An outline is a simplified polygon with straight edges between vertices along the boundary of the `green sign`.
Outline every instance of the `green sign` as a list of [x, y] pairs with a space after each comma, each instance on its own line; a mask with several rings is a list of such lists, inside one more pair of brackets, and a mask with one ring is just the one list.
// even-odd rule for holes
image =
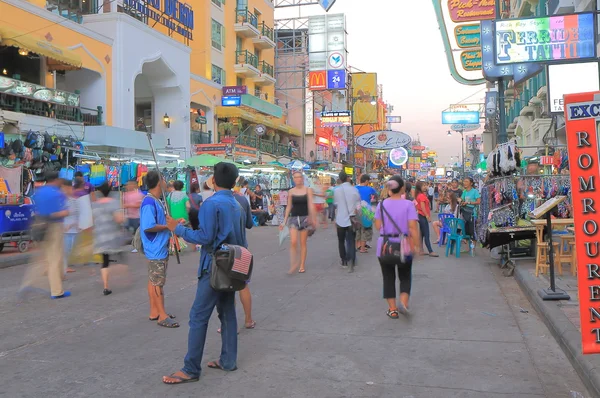
[[457, 43], [458, 47], [462, 48], [466, 48], [479, 47], [481, 43], [481, 33], [480, 24], [478, 23], [476, 24], [468, 24], [456, 26], [454, 29], [454, 33]]
[[468, 71], [481, 70], [482, 64], [482, 54], [480, 50], [472, 50], [468, 51], [463, 51], [461, 54], [461, 62], [464, 69]]
[[207, 124], [207, 121], [206, 117], [202, 116], [198, 116], [196, 119], [196, 123], [201, 124]]

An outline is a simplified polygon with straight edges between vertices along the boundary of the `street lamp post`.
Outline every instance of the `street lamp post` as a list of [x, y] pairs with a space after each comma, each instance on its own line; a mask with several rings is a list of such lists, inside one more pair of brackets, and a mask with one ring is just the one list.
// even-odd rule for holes
[[[463, 178], [463, 180], [465, 176], [465, 172], [464, 145], [464, 130], [457, 130], [461, 135], [461, 171], [462, 169], [461, 178]], [[448, 136], [452, 136], [452, 131], [448, 129]]]

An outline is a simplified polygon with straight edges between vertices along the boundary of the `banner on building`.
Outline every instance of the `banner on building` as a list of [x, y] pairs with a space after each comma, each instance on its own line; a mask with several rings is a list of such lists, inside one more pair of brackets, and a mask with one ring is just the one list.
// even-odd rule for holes
[[347, 62], [346, 37], [346, 22], [344, 14], [326, 15], [310, 16], [308, 20], [309, 50], [309, 70], [314, 71], [341, 70], [345, 70]]
[[600, 182], [599, 153], [600, 92], [587, 93], [565, 95], [564, 101], [567, 141], [571, 182], [572, 207], [577, 260], [578, 291], [583, 354], [600, 354], [600, 248], [600, 217], [597, 188]]
[[352, 91], [353, 113], [353, 122], [355, 125], [368, 124], [374, 124], [378, 123], [377, 103], [378, 94], [377, 87], [377, 73], [352, 73]]
[[351, 111], [326, 111], [321, 113], [321, 127], [344, 127], [351, 126], [352, 122], [351, 117]]
[[564, 94], [571, 94], [581, 92], [587, 92], [600, 91], [600, 73], [598, 61], [590, 62], [548, 65], [548, 93], [550, 113], [564, 113], [563, 98]]

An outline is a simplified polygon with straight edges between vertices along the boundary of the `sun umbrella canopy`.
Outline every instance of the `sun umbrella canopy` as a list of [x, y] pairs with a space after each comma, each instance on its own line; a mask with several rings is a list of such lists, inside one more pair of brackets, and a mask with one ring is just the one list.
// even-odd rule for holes
[[233, 162], [233, 161], [221, 158], [212, 155], [206, 154], [197, 155], [190, 158], [186, 160], [186, 165], [196, 167], [212, 167], [216, 164], [220, 162], [226, 162], [231, 163], [235, 165], [239, 168], [243, 168], [244, 166], [240, 164]]

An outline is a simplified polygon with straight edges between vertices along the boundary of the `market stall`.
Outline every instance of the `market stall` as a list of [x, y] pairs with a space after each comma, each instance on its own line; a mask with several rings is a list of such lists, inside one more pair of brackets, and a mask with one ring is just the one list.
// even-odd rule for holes
[[291, 188], [292, 182], [291, 174], [289, 169], [273, 164], [257, 165], [244, 169], [240, 170], [240, 174], [249, 184], [249, 189], [254, 190], [257, 185], [260, 185], [263, 195], [263, 208], [273, 217], [272, 220], [273, 225], [278, 225], [284, 220], [285, 210], [287, 203], [287, 191]]
[[31, 226], [33, 221], [34, 211], [34, 207], [31, 200], [26, 194], [33, 194], [31, 171], [22, 165], [16, 165], [12, 167], [6, 167], [0, 166], [0, 249], [1, 252], [7, 244], [15, 247], [21, 252], [27, 251], [31, 240]]

